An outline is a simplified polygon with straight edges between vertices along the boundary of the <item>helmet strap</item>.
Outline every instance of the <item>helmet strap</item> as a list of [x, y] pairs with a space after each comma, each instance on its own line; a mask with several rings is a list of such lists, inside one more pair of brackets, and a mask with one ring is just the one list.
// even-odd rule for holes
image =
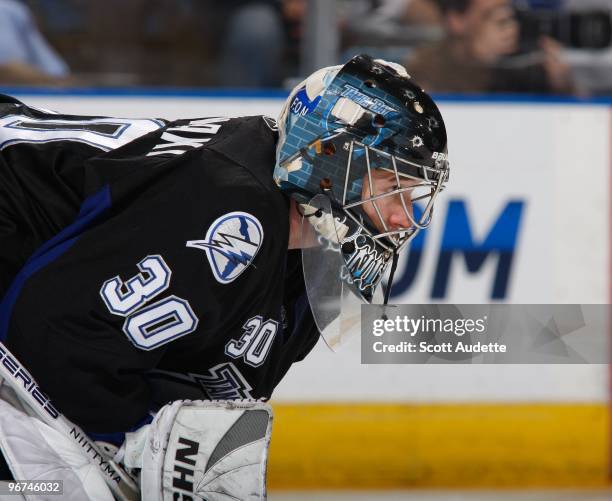
[[393, 282], [394, 276], [396, 269], [398, 258], [397, 252], [393, 249], [393, 255], [391, 267], [389, 277], [385, 291], [384, 300], [384, 305], [387, 305], [389, 298]]

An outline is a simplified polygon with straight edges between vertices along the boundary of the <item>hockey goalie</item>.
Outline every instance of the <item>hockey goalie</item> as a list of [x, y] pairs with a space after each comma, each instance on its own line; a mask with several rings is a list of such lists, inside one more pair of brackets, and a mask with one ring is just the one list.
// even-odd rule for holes
[[[8, 96], [0, 96], [0, 396], [0, 445], [4, 480], [63, 480], [63, 499], [221, 500], [265, 500], [267, 452], [272, 430], [272, 411], [267, 401], [292, 364], [306, 357], [321, 335], [331, 347], [342, 341], [345, 309], [350, 302], [386, 302], [398, 256], [418, 232], [430, 224], [435, 200], [448, 179], [447, 143], [443, 118], [431, 98], [396, 64], [359, 55], [344, 65], [319, 70], [293, 89], [277, 121], [261, 116], [180, 120], [134, 119], [64, 115], [30, 106]], [[388, 271], [389, 277], [383, 299], [381, 281]], [[46, 499], [46, 494], [38, 491], [30, 499]]]

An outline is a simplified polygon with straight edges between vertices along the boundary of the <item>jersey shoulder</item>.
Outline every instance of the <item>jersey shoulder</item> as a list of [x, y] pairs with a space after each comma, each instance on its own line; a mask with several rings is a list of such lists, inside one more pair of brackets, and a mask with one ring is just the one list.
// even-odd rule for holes
[[193, 194], [183, 198], [189, 203], [205, 205], [206, 213], [214, 213], [216, 208], [232, 205], [250, 205], [264, 212], [278, 213], [278, 204], [286, 205], [286, 201], [273, 181], [277, 137], [273, 119], [258, 116], [237, 118], [224, 118], [216, 117], [180, 120], [171, 122], [161, 129], [109, 153], [88, 161], [89, 194], [106, 184], [110, 184], [114, 195], [134, 199], [148, 192], [162, 191], [188, 194]]
[[276, 158], [276, 146], [278, 138], [276, 123], [273, 119], [263, 116], [248, 116], [234, 119], [236, 126], [232, 134], [224, 140], [211, 144], [210, 149], [248, 170], [255, 179], [268, 189], [277, 189], [273, 184], [272, 179]]

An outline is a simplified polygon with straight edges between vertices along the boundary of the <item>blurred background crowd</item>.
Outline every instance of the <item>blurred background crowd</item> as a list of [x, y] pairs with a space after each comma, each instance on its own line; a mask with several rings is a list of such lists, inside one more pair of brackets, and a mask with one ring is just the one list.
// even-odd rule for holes
[[405, 64], [414, 78], [429, 91], [437, 93], [521, 93], [575, 95], [582, 97], [612, 95], [612, 0], [169, 0], [0, 0], [0, 85], [88, 86], [140, 86], [270, 88], [286, 87], [317, 67], [339, 63], [361, 51]]

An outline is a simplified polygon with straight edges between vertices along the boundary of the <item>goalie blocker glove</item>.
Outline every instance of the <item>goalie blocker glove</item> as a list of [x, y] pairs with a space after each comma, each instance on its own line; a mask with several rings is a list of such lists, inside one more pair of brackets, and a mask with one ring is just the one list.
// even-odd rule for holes
[[141, 468], [141, 486], [142, 498], [148, 501], [193, 501], [197, 500], [216, 501], [258, 501], [266, 499], [266, 467], [272, 420], [272, 411], [270, 405], [260, 402], [228, 401], [177, 401], [163, 407], [150, 425], [146, 425], [137, 432], [127, 434], [125, 443], [116, 458], [122, 458], [127, 468]]

